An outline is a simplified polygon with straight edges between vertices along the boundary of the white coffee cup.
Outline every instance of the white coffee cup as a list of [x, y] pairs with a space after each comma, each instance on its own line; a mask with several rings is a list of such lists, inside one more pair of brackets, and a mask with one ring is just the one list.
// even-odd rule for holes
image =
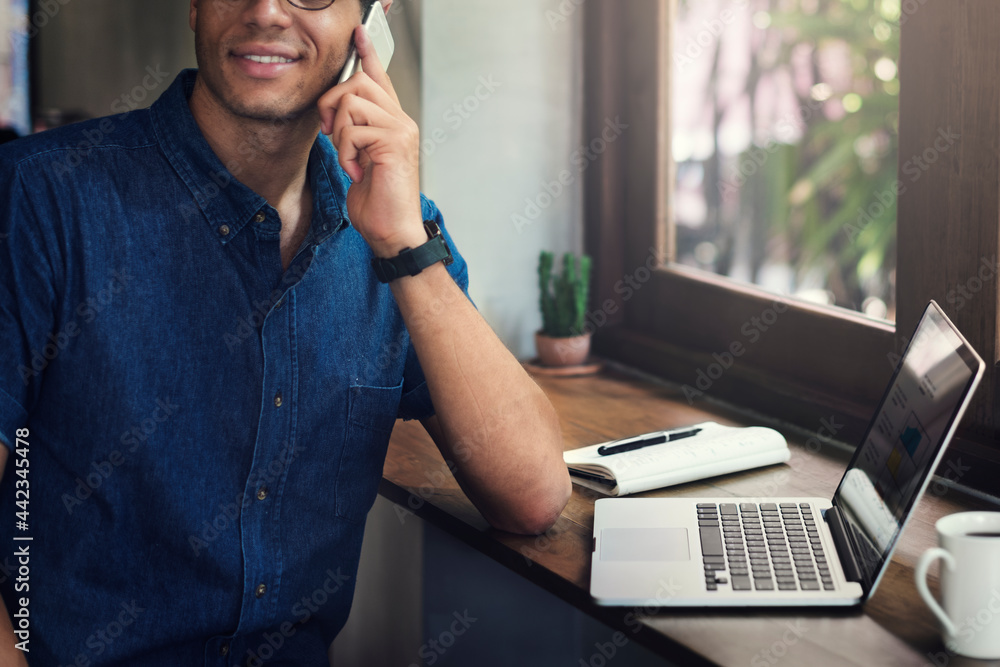
[[[916, 585], [922, 598], [941, 622], [943, 638], [948, 649], [956, 654], [979, 659], [1000, 659], [1000, 512], [963, 512], [941, 518], [935, 525], [940, 546], [926, 551], [921, 557], [915, 571]], [[937, 558], [942, 560], [940, 580], [943, 608], [929, 591], [926, 580], [929, 567]]]

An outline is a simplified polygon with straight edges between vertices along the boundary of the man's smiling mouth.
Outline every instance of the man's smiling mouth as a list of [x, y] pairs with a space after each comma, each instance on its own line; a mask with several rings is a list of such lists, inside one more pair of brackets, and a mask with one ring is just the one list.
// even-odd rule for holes
[[278, 56], [243, 55], [242, 58], [264, 64], [289, 63], [295, 62], [294, 60]]

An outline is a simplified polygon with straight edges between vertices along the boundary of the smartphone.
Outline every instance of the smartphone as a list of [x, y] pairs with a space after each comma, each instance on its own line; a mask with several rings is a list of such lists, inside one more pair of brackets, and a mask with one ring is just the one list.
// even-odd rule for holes
[[[394, 43], [388, 23], [385, 16], [385, 11], [380, 1], [376, 0], [369, 9], [363, 21], [368, 33], [371, 38], [383, 67], [387, 68], [394, 51]], [[361, 60], [358, 55], [356, 47], [352, 46], [351, 52], [339, 78], [338, 85], [345, 82], [358, 71], [362, 71]]]

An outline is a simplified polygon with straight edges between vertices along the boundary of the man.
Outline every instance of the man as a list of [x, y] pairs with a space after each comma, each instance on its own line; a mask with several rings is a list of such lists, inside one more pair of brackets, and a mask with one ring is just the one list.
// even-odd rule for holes
[[[24, 659], [12, 647], [19, 641], [34, 665], [321, 665], [349, 610], [366, 514], [374, 501], [390, 430], [397, 417], [421, 419], [476, 507], [498, 529], [531, 534], [547, 530], [570, 494], [558, 423], [550, 404], [490, 330], [466, 297], [466, 265], [445, 235], [453, 264], [439, 263], [441, 214], [418, 193], [418, 137], [360, 24], [363, 0], [190, 0], [200, 69], [183, 73], [149, 110], [79, 124], [13, 143], [0, 151], [0, 431], [0, 464], [7, 464], [0, 491], [0, 539], [10, 553], [0, 591], [19, 634], [5, 629], [0, 665]], [[406, 262], [387, 286], [378, 281], [371, 262], [425, 246], [437, 251], [418, 273]], [[365, 71], [334, 87], [354, 37]]]

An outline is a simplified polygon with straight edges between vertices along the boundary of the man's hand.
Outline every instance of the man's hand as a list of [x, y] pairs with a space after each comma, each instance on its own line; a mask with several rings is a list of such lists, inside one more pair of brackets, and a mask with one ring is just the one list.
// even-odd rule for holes
[[393, 87], [363, 26], [355, 28], [354, 38], [363, 69], [346, 82], [335, 87], [321, 97], [318, 103], [323, 133], [330, 135], [339, 155], [340, 164], [354, 182], [348, 192], [347, 205], [351, 221], [379, 257], [395, 257], [403, 248], [419, 246], [426, 241], [420, 207], [419, 184], [419, 131], [416, 124], [402, 109]]

